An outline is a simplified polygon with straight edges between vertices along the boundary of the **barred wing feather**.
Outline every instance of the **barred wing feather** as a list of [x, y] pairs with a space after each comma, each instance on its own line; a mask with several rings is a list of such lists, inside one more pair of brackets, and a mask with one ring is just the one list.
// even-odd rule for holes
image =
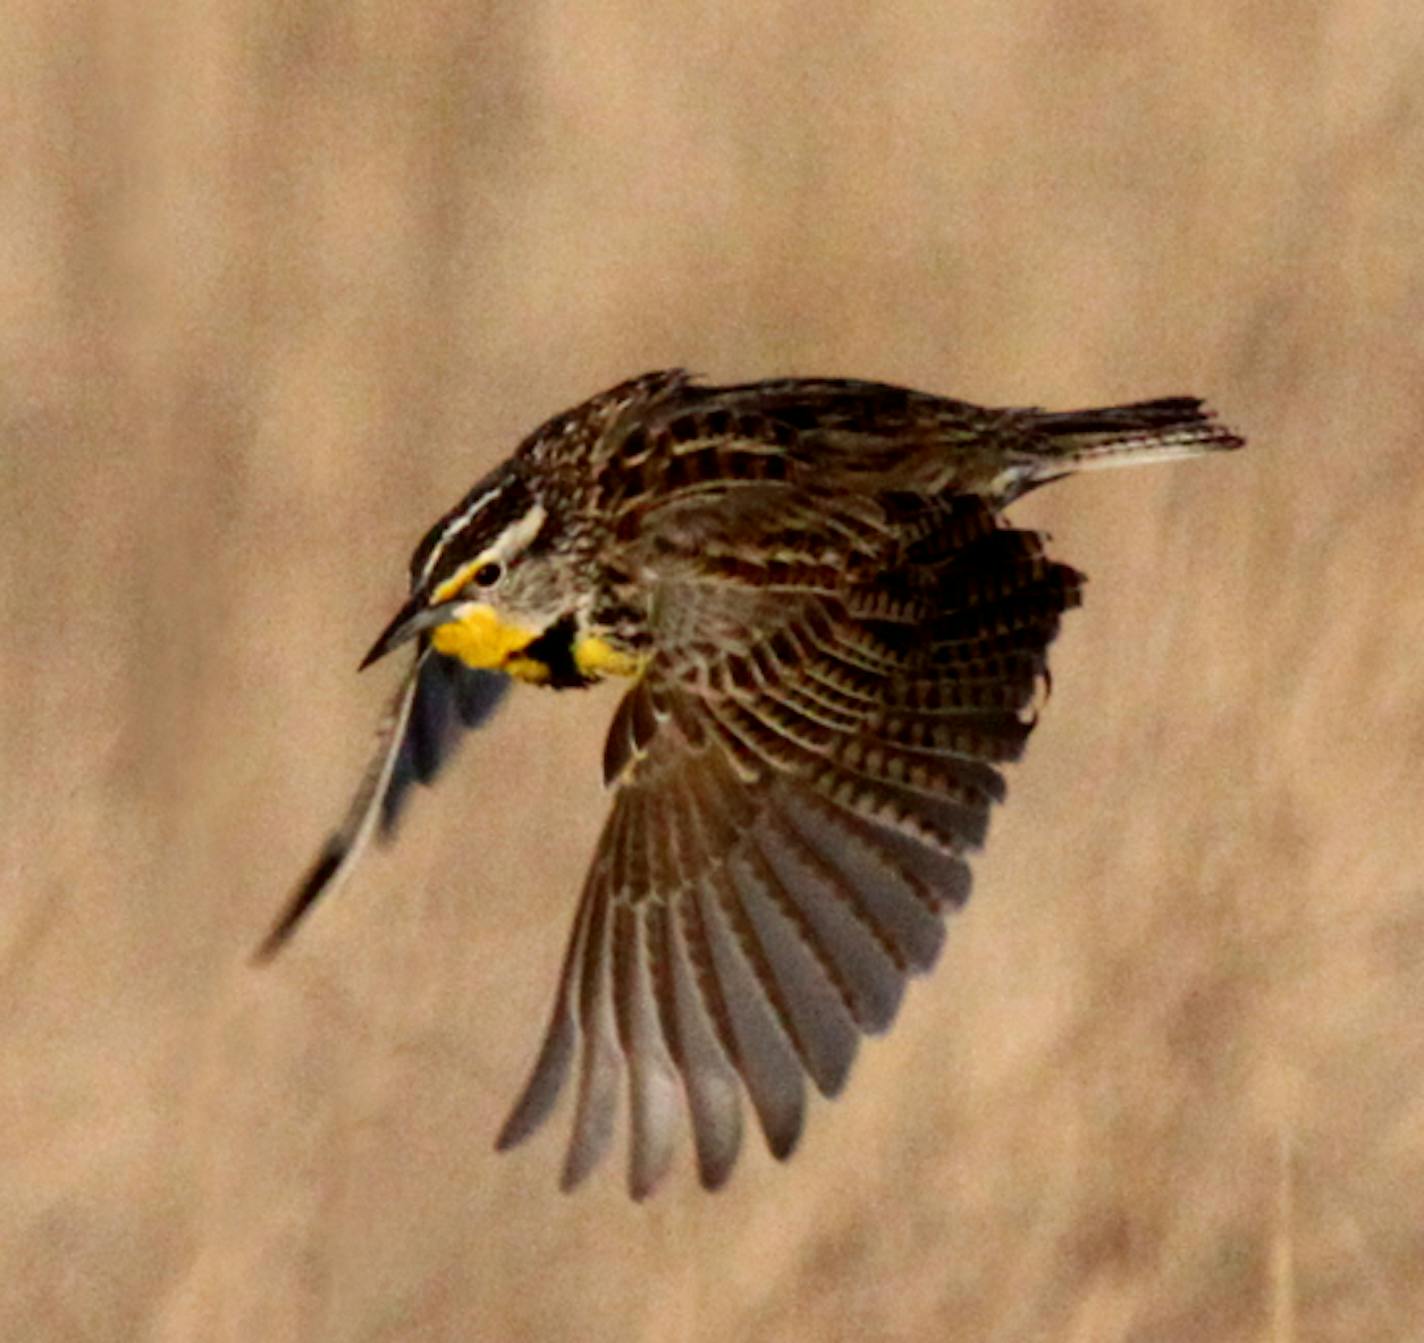
[[628, 1180], [634, 1198], [649, 1195], [669, 1169], [684, 1105], [690, 1117], [701, 1182], [712, 1189], [727, 1180], [740, 1150], [744, 1092], [773, 1155], [789, 1156], [803, 1131], [807, 1079], [826, 1097], [843, 1089], [861, 1036], [885, 1031], [895, 1018], [908, 977], [929, 970], [942, 948], [945, 915], [969, 896], [967, 856], [983, 842], [991, 808], [1005, 793], [999, 766], [1022, 752], [1060, 614], [1078, 601], [1079, 574], [1042, 556], [1037, 535], [1002, 527], [985, 505], [955, 500], [956, 511], [974, 514], [956, 547], [849, 580], [836, 596], [818, 586], [781, 602], [782, 621], [743, 649], [714, 655], [667, 642], [615, 714], [604, 758], [616, 797], [583, 892], [543, 1049], [498, 1141], [503, 1149], [523, 1140], [547, 1118], [570, 1075], [577, 1075], [577, 1098], [562, 1184], [574, 1187], [598, 1164], [613, 1140], [619, 1094], [626, 1091], [631, 1115]]

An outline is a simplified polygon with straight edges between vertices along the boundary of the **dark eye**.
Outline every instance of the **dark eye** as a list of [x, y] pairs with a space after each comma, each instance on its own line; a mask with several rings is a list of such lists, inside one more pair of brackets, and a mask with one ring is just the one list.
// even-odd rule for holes
[[497, 583], [503, 575], [503, 568], [498, 562], [489, 562], [480, 566], [473, 574], [473, 582], [478, 586], [488, 588]]

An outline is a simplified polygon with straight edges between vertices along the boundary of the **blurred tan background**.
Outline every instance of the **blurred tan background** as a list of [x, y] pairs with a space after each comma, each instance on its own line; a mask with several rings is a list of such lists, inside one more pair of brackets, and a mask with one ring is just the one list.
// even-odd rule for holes
[[[300, 0], [119, 6], [15, 0], [0, 19], [0, 728], [0, 1337], [8, 1340], [815, 1339], [1368, 1341], [1424, 1338], [1424, 328], [1424, 10], [1414, 1], [957, 0], [947, 4], [346, 3]], [[703, 1196], [688, 1166], [645, 1208], [626, 1202], [619, 1159], [573, 1199], [557, 1194], [558, 1134], [499, 1158], [490, 1143], [538, 1038], [581, 873], [602, 815], [597, 752], [614, 696], [522, 693], [382, 852], [266, 971], [245, 958], [354, 785], [395, 669], [353, 670], [402, 594], [407, 551], [427, 525], [539, 420], [626, 374], [677, 362], [720, 380], [796, 372], [875, 376], [988, 402], [1071, 406], [1170, 393], [1206, 394], [1253, 443], [1238, 457], [1072, 481], [1018, 509], [1094, 580], [1055, 653], [1055, 692], [935, 976], [913, 989], [894, 1035], [865, 1049], [845, 1098], [815, 1107], [802, 1149], [786, 1168], [750, 1148], [729, 1191]]]

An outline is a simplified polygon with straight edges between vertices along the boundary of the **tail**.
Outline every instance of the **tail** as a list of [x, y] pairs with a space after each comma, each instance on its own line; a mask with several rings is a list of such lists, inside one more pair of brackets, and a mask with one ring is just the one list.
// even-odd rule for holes
[[1214, 413], [1197, 398], [1175, 397], [1091, 410], [1064, 412], [1027, 411], [1027, 426], [1035, 439], [1033, 464], [1022, 487], [1028, 489], [1076, 471], [1170, 461], [1244, 446], [1244, 439], [1216, 420]]

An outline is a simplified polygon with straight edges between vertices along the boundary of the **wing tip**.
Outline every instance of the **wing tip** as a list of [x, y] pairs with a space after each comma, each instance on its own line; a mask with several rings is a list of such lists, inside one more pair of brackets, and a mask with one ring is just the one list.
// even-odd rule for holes
[[293, 936], [298, 926], [319, 898], [333, 883], [350, 851], [339, 834], [329, 837], [308, 872], [299, 884], [275, 923], [251, 954], [249, 963], [259, 966], [269, 964]]
[[511, 1114], [501, 1127], [494, 1140], [493, 1150], [498, 1153], [508, 1152], [524, 1142], [532, 1134], [533, 1126], [516, 1124], [517, 1114]]
[[735, 1157], [724, 1166], [720, 1165], [709, 1167], [699, 1162], [698, 1173], [700, 1188], [709, 1193], [716, 1193], [727, 1186], [735, 1166]]
[[798, 1114], [794, 1122], [782, 1128], [764, 1124], [763, 1128], [766, 1144], [772, 1156], [779, 1162], [785, 1163], [794, 1155], [799, 1146], [803, 1133], [803, 1118]]

